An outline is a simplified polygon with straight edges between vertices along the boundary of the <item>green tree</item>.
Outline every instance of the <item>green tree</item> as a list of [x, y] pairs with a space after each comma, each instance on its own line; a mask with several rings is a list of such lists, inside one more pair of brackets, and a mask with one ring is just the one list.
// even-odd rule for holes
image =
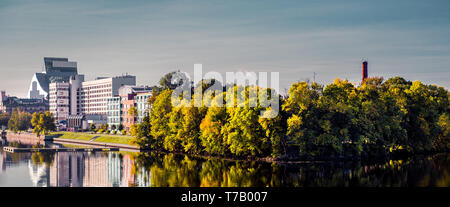
[[9, 115], [11, 114], [7, 113], [0, 112], [0, 127], [5, 126], [5, 127], [8, 126], [8, 121], [9, 121], [11, 116]]
[[250, 97], [249, 94], [257, 91], [257, 87], [250, 86], [246, 87], [237, 86], [228, 90], [233, 90], [238, 98], [237, 94], [241, 93], [239, 97], [246, 97], [245, 101], [243, 105], [238, 105], [237, 98], [235, 100], [234, 107], [227, 108], [229, 119], [225, 126], [226, 138], [226, 142], [229, 147], [231, 153], [238, 156], [247, 156], [249, 155], [256, 156], [265, 154], [269, 148], [270, 141], [264, 136], [265, 134], [263, 129], [259, 123], [259, 119], [262, 109], [260, 105], [256, 107], [250, 107], [250, 102], [254, 102], [257, 97]]
[[155, 141], [152, 135], [151, 134], [151, 129], [150, 118], [151, 117], [147, 116], [143, 118], [143, 122], [134, 126], [135, 128], [134, 134], [131, 135], [135, 137], [131, 140], [132, 145], [133, 144], [137, 144], [139, 146], [143, 149], [147, 149], [151, 146], [155, 146]]
[[[161, 149], [163, 148], [165, 142], [169, 142], [170, 137], [170, 131], [169, 122], [172, 110], [171, 98], [172, 90], [165, 90], [160, 94], [159, 94], [152, 106], [152, 110], [150, 114], [151, 134], [155, 141], [151, 144], [153, 144], [152, 148]], [[165, 145], [167, 149], [167, 147], [168, 143]]]
[[186, 80], [185, 74], [180, 72], [181, 71], [174, 71], [164, 75], [160, 80], [159, 83], [164, 91], [168, 89], [173, 90], [179, 86], [183, 84], [183, 79]]
[[91, 123], [89, 127], [89, 129], [91, 132], [95, 132], [96, 128], [96, 124], [95, 123]]
[[42, 112], [36, 113], [34, 113], [31, 120], [31, 123], [33, 127], [33, 133], [35, 133], [38, 137], [41, 135], [46, 135], [49, 133], [48, 132], [56, 130], [55, 120], [52, 114], [48, 111], [44, 112], [46, 113], [40, 113]]
[[30, 113], [23, 111], [17, 108], [17, 109], [12, 112], [10, 119], [8, 122], [8, 125], [9, 129], [13, 131], [13, 132], [24, 131], [28, 130], [31, 126], [30, 122], [32, 117]]
[[219, 98], [223, 104], [224, 102], [226, 93], [222, 93], [216, 96], [215, 96], [211, 107], [209, 108], [205, 117], [202, 121], [200, 125], [201, 135], [200, 137], [202, 146], [204, 147], [204, 150], [210, 154], [217, 155], [225, 155], [228, 151], [227, 152], [228, 147], [226, 143], [225, 125], [228, 119], [228, 115], [225, 107], [218, 106]]

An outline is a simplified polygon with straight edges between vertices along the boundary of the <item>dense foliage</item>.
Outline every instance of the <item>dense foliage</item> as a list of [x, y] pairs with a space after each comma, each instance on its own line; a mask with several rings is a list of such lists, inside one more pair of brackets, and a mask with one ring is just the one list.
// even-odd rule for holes
[[224, 156], [271, 156], [275, 157], [286, 156], [288, 149], [297, 149], [294, 155], [309, 159], [359, 157], [376, 156], [399, 152], [414, 153], [436, 151], [446, 151], [450, 149], [449, 134], [450, 129], [449, 94], [444, 88], [431, 85], [426, 85], [418, 81], [410, 82], [396, 76], [384, 82], [382, 78], [369, 78], [361, 85], [356, 87], [348, 81], [336, 79], [334, 83], [324, 86], [314, 83], [301, 82], [293, 84], [286, 99], [281, 100], [280, 114], [275, 118], [265, 119], [260, 117], [260, 113], [273, 113], [271, 108], [263, 108], [259, 104], [255, 107], [249, 107], [249, 93], [264, 89], [253, 86], [230, 88], [247, 99], [244, 104], [238, 106], [235, 102], [233, 107], [218, 107], [217, 102], [226, 100], [226, 93], [218, 91], [204, 95], [210, 98], [203, 99], [202, 107], [193, 107], [193, 102], [181, 99], [176, 101], [185, 102], [182, 106], [173, 107], [171, 100], [172, 89], [163, 90], [151, 100], [153, 110], [144, 122], [135, 126], [136, 143], [144, 147], [161, 150]]
[[8, 122], [8, 127], [11, 131], [15, 132], [28, 130], [31, 126], [31, 122], [30, 122], [32, 117], [30, 113], [17, 109], [12, 111], [11, 116]]
[[56, 129], [55, 120], [52, 114], [48, 111], [44, 112], [46, 113], [40, 113], [42, 112], [36, 113], [35, 113], [32, 115], [31, 124], [33, 127], [33, 133], [34, 133], [38, 136], [42, 135], [46, 135], [51, 131], [55, 131]]
[[7, 113], [0, 112], [0, 127], [5, 126], [5, 128], [8, 124], [9, 119], [10, 121], [10, 115], [11, 114]]

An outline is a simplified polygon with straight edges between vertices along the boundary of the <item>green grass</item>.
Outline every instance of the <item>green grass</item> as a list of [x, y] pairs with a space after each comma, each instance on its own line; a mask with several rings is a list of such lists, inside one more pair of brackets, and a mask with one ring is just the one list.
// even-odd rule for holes
[[115, 143], [122, 144], [129, 144], [129, 142], [132, 138], [133, 137], [125, 136], [100, 136], [100, 137], [94, 140], [94, 141], [99, 142]]
[[129, 141], [134, 137], [128, 136], [115, 135], [97, 134], [82, 133], [70, 132], [53, 132], [55, 133], [51, 133], [51, 135], [60, 135], [56, 138], [69, 139], [71, 139], [88, 141], [95, 137], [98, 137], [92, 141], [96, 142], [117, 143], [120, 144], [129, 144]]
[[55, 133], [51, 133], [51, 135], [61, 135], [56, 138], [69, 139], [83, 140], [88, 141], [97, 135], [81, 133], [67, 132], [53, 132]]
[[63, 147], [70, 148], [90, 148], [92, 147], [80, 146], [82, 145], [77, 145], [63, 144]]

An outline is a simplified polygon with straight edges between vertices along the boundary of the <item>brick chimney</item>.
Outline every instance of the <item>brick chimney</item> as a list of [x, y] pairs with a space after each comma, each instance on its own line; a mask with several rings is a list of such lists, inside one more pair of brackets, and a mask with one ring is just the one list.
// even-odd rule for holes
[[362, 82], [366, 81], [364, 80], [367, 79], [368, 75], [368, 63], [367, 61], [363, 61], [362, 64]]

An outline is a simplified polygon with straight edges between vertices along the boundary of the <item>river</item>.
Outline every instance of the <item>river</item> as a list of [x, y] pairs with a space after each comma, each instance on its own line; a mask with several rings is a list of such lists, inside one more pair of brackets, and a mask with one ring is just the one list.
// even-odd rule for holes
[[337, 163], [333, 162], [319, 163], [281, 164], [213, 159], [195, 158], [183, 155], [148, 153], [116, 152], [70, 152], [48, 153], [12, 153], [4, 152], [1, 148], [0, 179], [0, 187], [143, 187], [345, 187], [349, 186], [382, 187], [450, 186], [450, 154], [439, 154], [431, 156], [417, 156], [404, 160], [391, 160], [379, 163], [363, 164], [359, 162], [353, 162]]

